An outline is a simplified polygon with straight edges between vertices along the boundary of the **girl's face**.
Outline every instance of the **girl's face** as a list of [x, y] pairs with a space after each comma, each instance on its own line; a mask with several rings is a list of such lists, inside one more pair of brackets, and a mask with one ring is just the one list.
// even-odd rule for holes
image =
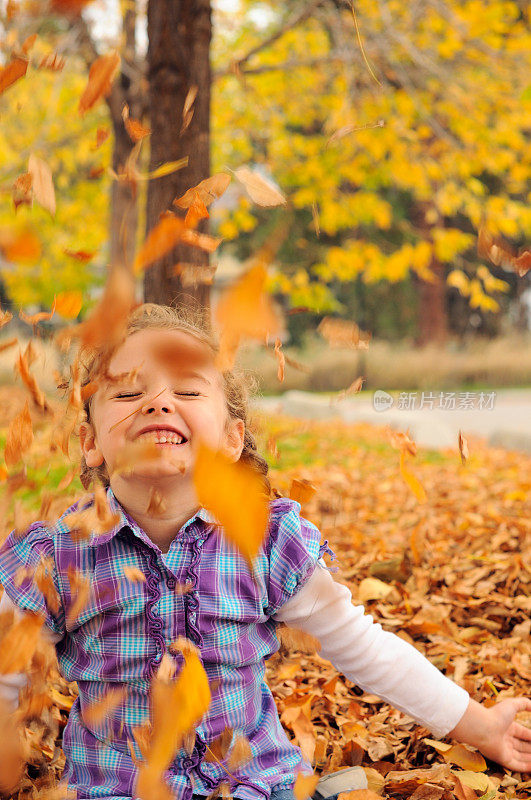
[[229, 417], [220, 375], [214, 366], [213, 355], [207, 346], [187, 333], [178, 330], [146, 329], [131, 334], [116, 352], [109, 365], [108, 374], [113, 380], [103, 380], [93, 398], [91, 409], [91, 422], [81, 425], [80, 438], [86, 462], [89, 467], [96, 467], [105, 462], [109, 475], [113, 472], [117, 457], [127, 443], [145, 440], [153, 441], [160, 452], [160, 459], [135, 468], [135, 476], [156, 477], [182, 475], [190, 477], [198, 445], [202, 441], [215, 450], [222, 450], [236, 462], [243, 448], [244, 422]]

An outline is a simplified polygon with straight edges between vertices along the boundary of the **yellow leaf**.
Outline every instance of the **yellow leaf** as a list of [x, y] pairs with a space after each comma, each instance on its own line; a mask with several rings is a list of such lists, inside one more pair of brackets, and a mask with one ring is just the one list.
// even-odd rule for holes
[[422, 485], [413, 473], [411, 473], [405, 464], [405, 454], [403, 450], [400, 455], [400, 471], [403, 478], [419, 502], [422, 503], [426, 501], [427, 497], [426, 493]]
[[[188, 164], [188, 156], [175, 161], [166, 162], [147, 174], [145, 179], [154, 179], [166, 176], [174, 172], [187, 166]], [[143, 178], [145, 176], [139, 176]]]
[[201, 443], [197, 456], [194, 471], [194, 482], [199, 502], [213, 514], [220, 523], [224, 534], [238, 549], [243, 555], [252, 570], [252, 563], [266, 535], [269, 515], [269, 506], [261, 476], [252, 468], [241, 462], [234, 463], [221, 453], [214, 451]]
[[484, 792], [490, 791], [496, 788], [488, 776], [482, 773], [469, 770], [457, 771], [452, 770], [452, 774], [459, 778], [461, 783], [474, 790]]
[[365, 578], [360, 583], [358, 591], [358, 598], [360, 602], [364, 603], [371, 600], [377, 600], [385, 598], [393, 588], [384, 582], [376, 578]]
[[487, 766], [486, 762], [480, 752], [470, 750], [461, 744], [456, 744], [446, 751], [442, 753], [444, 759], [448, 762], [461, 767], [465, 770], [475, 773], [487, 771]]

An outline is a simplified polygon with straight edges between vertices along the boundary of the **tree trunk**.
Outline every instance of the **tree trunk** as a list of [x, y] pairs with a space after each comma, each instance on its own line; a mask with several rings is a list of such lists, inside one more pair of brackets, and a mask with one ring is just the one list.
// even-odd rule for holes
[[[209, 54], [212, 27], [210, 0], [149, 0], [147, 12], [148, 32], [148, 97], [151, 127], [151, 154], [150, 169], [154, 169], [164, 163], [188, 156], [188, 166], [169, 175], [149, 181], [147, 197], [146, 226], [148, 232], [158, 221], [161, 213], [169, 209], [176, 211], [171, 202], [210, 174], [210, 88], [211, 78]], [[201, 282], [195, 287], [183, 287], [179, 275], [175, 275], [175, 265], [180, 264], [208, 265], [208, 253], [193, 247], [181, 245], [147, 269], [144, 280], [145, 301], [178, 305], [198, 305], [206, 311], [209, 303], [209, 287]], [[193, 117], [187, 129], [183, 131], [183, 107], [189, 91], [197, 86]]]
[[435, 257], [429, 267], [436, 277], [436, 281], [430, 282], [419, 278], [419, 327], [417, 343], [422, 346], [428, 343], [444, 344], [448, 336], [446, 301], [446, 291], [445, 268]]

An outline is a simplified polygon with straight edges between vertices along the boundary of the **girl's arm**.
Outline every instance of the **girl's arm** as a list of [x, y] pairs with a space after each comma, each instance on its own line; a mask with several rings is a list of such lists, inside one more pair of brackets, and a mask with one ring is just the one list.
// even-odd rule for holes
[[398, 709], [408, 714], [439, 737], [450, 735], [480, 748], [487, 756], [512, 769], [531, 769], [531, 731], [513, 722], [515, 714], [520, 710], [531, 709], [531, 701], [523, 699], [506, 701], [488, 709], [471, 700], [467, 692], [445, 676], [411, 645], [395, 635], [387, 632], [358, 606], [352, 604], [352, 596], [348, 588], [334, 581], [329, 572], [318, 565], [309, 580], [272, 618], [309, 633], [318, 638], [321, 644], [321, 655], [328, 659], [348, 678], [363, 688], [375, 693]]

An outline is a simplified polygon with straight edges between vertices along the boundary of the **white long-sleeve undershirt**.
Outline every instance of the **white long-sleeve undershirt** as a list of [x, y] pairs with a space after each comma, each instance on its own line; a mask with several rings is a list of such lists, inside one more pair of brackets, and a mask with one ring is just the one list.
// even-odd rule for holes
[[[334, 580], [322, 562], [318, 563], [316, 570], [302, 587], [272, 618], [317, 637], [321, 644], [320, 655], [327, 659], [350, 680], [366, 690], [373, 692], [396, 708], [411, 716], [438, 737], [444, 736], [456, 726], [466, 710], [469, 700], [467, 692], [445, 676], [412, 646], [394, 634], [384, 631], [379, 623], [375, 623], [370, 615], [365, 615], [363, 606], [353, 606], [350, 590]], [[26, 675], [18, 674], [0, 675], [0, 695], [16, 707], [18, 703], [18, 692], [26, 683]], [[0, 600], [0, 613], [13, 609], [18, 616], [21, 612], [4, 592]], [[61, 638], [47, 629], [48, 638], [55, 643]]]

